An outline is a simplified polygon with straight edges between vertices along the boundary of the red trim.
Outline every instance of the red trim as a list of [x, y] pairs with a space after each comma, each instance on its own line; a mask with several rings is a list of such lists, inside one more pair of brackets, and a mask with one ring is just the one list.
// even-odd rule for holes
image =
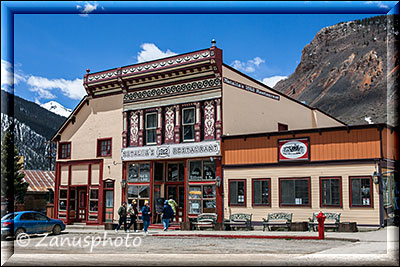
[[[205, 180], [201, 181], [191, 181], [187, 183], [190, 185], [203, 185], [201, 184], [209, 185], [213, 185], [217, 182], [215, 180], [207, 181], [208, 180]], [[220, 175], [217, 175], [217, 173], [216, 174], [216, 176], [218, 176]], [[216, 169], [216, 173], [217, 171]], [[218, 166], [218, 163], [217, 164]]]
[[[96, 156], [99, 157], [111, 157], [112, 155], [112, 137], [108, 137], [110, 138], [101, 138], [97, 139], [97, 149]], [[102, 141], [110, 141], [110, 154], [101, 155], [101, 145]]]
[[[279, 178], [279, 207], [311, 207], [311, 199], [312, 201], [311, 194], [311, 178], [309, 177], [291, 177], [289, 178]], [[308, 180], [309, 201], [309, 204], [305, 205], [303, 204], [299, 205], [293, 204], [282, 204], [281, 201], [281, 181], [284, 180]]]
[[[252, 188], [252, 206], [258, 206], [267, 207], [271, 207], [271, 178], [255, 178], [251, 180]], [[254, 201], [254, 182], [256, 181], [268, 181], [268, 204], [255, 204]]]
[[188, 210], [187, 212], [188, 206], [188, 177], [187, 172], [188, 160], [185, 160], [184, 163], [184, 197], [184, 203], [183, 220], [182, 218], [183, 222], [189, 221], [188, 220]]
[[218, 223], [222, 223], [224, 218], [223, 217], [223, 208], [224, 210], [223, 203], [223, 187], [222, 174], [221, 161], [220, 159], [216, 159], [216, 177], [220, 176], [220, 187], [216, 186], [216, 205], [217, 221]]
[[58, 218], [58, 213], [59, 197], [60, 179], [60, 172], [59, 167], [60, 169], [59, 163], [56, 162], [55, 165], [55, 180], [54, 197], [54, 218]]
[[[130, 163], [124, 162], [123, 164], [122, 177], [123, 175], [122, 180], [123, 178], [126, 182], [127, 184], [127, 165]], [[125, 201], [126, 197], [126, 194], [127, 186], [124, 188], [121, 187], [121, 201], [120, 205], [122, 205], [123, 201]]]
[[[104, 199], [103, 191], [104, 187], [103, 174], [103, 160], [100, 164], [99, 179], [99, 185], [98, 208], [98, 224], [99, 224], [103, 223], [104, 219], [104, 207], [103, 209], [104, 201], [103, 197]], [[88, 211], [89, 209], [89, 204], [88, 206]]]
[[[58, 158], [61, 159], [71, 159], [72, 146], [71, 142], [59, 142], [58, 145]], [[69, 153], [68, 157], [62, 157], [62, 147], [65, 145], [69, 145]]]
[[[373, 197], [374, 199], [373, 190], [373, 185], [372, 176], [349, 176], [349, 199], [350, 203], [349, 207], [356, 207], [369, 208], [373, 208]], [[370, 181], [370, 205], [353, 205], [352, 202], [352, 192], [351, 183], [351, 179], [369, 179]]]
[[[152, 211], [153, 207], [153, 170], [154, 166], [153, 162], [150, 162], [150, 176], [149, 193], [149, 206], [151, 213], [151, 218], [154, 218], [155, 212], [156, 211]], [[139, 204], [138, 202], [137, 206]], [[150, 221], [153, 222], [153, 220]], [[138, 193], [140, 194], [139, 191]], [[139, 173], [140, 175], [140, 172]]]
[[[311, 159], [310, 146], [310, 138], [308, 137], [299, 137], [297, 138], [292, 138], [278, 139], [277, 142], [277, 146], [278, 162], [283, 162], [302, 161], [310, 161]], [[303, 156], [296, 158], [290, 159], [292, 158], [288, 158], [281, 154], [281, 147], [287, 143], [293, 141], [295, 141], [303, 143], [307, 147], [307, 151]]]
[[[342, 202], [343, 197], [342, 196], [342, 177], [340, 176], [336, 176], [334, 177], [319, 177], [319, 183], [320, 201], [320, 206], [321, 208], [328, 207], [338, 207], [342, 208], [343, 207]], [[322, 180], [328, 180], [331, 179], [339, 179], [339, 183], [340, 203], [339, 205], [323, 205], [322, 202], [323, 197], [322, 196]]]
[[[229, 186], [228, 199], [228, 206], [242, 206], [246, 207], [247, 205], [246, 201], [247, 195], [247, 180], [245, 179], [229, 179], [228, 182]], [[231, 198], [230, 200], [231, 193], [230, 195], [231, 189], [231, 183], [234, 182], [240, 182], [240, 181], [244, 182], [244, 203], [242, 204], [231, 204]]]
[[70, 187], [72, 176], [71, 178], [72, 171], [72, 167], [70, 164], [68, 167], [68, 175], [67, 192], [67, 198], [66, 217], [66, 221], [67, 225], [69, 223], [70, 211]]

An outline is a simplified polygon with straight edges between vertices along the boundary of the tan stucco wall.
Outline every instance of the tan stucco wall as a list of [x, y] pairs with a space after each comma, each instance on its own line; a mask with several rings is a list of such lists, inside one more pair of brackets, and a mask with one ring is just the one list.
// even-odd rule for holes
[[[114, 218], [118, 218], [117, 211], [119, 204], [121, 192], [120, 182], [122, 178], [121, 149], [122, 145], [123, 117], [122, 109], [123, 101], [123, 94], [97, 98], [89, 100], [89, 105], [84, 104], [76, 115], [76, 120], [74, 124], [70, 123], [61, 134], [60, 142], [71, 142], [71, 159], [65, 160], [57, 160], [60, 162], [67, 161], [82, 160], [103, 159], [103, 180], [107, 179], [111, 179], [115, 180], [114, 198]], [[87, 184], [88, 165], [85, 162], [84, 165], [72, 165], [72, 184]], [[112, 137], [112, 157], [97, 157], [97, 139]], [[99, 166], [92, 164], [92, 184], [98, 184], [98, 178], [100, 173]], [[85, 176], [80, 172], [75, 173], [75, 168], [86, 168]], [[66, 172], [61, 171], [62, 175], [61, 178], [64, 182], [64, 174], [68, 171], [66, 168]], [[113, 164], [114, 160], [116, 164]]]
[[75, 165], [71, 166], [71, 185], [87, 185], [88, 181], [88, 165]]
[[[278, 123], [288, 124], [289, 130], [303, 129], [319, 127], [340, 126], [341, 124], [319, 112], [314, 116], [313, 111], [309, 108], [285, 97], [281, 96], [279, 101], [250, 92], [230, 85], [222, 82], [223, 96], [222, 107], [223, 105], [223, 135], [232, 135], [263, 132], [278, 131]], [[223, 76], [233, 80], [276, 95], [276, 93], [263, 87], [240, 74], [223, 65]], [[317, 118], [317, 124], [315, 124], [315, 118]]]
[[[371, 176], [375, 169], [374, 164], [354, 164], [350, 165], [337, 165], [289, 167], [262, 167], [254, 168], [224, 169], [224, 187], [225, 191], [224, 198], [224, 217], [228, 220], [229, 214], [240, 213], [253, 213], [253, 221], [261, 222], [262, 218], [266, 218], [268, 213], [281, 212], [293, 213], [293, 222], [306, 221], [311, 217], [313, 212], [323, 211], [330, 212], [337, 212], [341, 213], [341, 222], [356, 222], [360, 224], [379, 225], [379, 190], [378, 185], [373, 184], [373, 208], [362, 207], [360, 208], [350, 208], [349, 195], [349, 176]], [[311, 177], [311, 207], [279, 207], [279, 178], [289, 178], [291, 177]], [[320, 208], [319, 177], [324, 177], [326, 176], [341, 176], [342, 180], [342, 208]], [[271, 178], [270, 193], [271, 191], [271, 207], [252, 207], [252, 187], [251, 178]], [[228, 183], [229, 179], [246, 179], [246, 207], [228, 207], [229, 189]]]

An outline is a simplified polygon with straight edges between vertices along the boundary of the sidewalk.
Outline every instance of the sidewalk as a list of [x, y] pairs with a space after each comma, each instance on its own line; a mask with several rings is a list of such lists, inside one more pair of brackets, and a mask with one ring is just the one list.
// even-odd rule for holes
[[[243, 230], [237, 231], [223, 231], [197, 230], [187, 231], [173, 230], [165, 232], [157, 229], [149, 230], [148, 236], [163, 237], [199, 237], [232, 238], [268, 238], [272, 239], [277, 238], [287, 239], [285, 238], [300, 239], [318, 239], [318, 232], [313, 232], [303, 231], [299, 232], [293, 231], [266, 231], [264, 232], [260, 230], [247, 231]], [[361, 232], [325, 232], [325, 240], [339, 240], [357, 242], [357, 241], [366, 242], [398, 242], [399, 238], [398, 236], [399, 228], [394, 226], [390, 226], [377, 230]], [[117, 233], [113, 230], [98, 229], [93, 227], [87, 227], [79, 228], [68, 226], [64, 232], [65, 233], [78, 234], [99, 234], [104, 235], [105, 232], [109, 236], [126, 234], [122, 229]], [[131, 230], [130, 235], [144, 236], [143, 230], [136, 233], [132, 231]]]

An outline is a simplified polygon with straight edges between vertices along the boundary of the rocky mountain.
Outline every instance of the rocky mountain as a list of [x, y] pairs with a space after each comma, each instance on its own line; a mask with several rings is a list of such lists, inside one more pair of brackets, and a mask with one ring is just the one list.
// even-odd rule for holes
[[293, 74], [286, 79], [278, 82], [274, 88], [311, 106], [319, 108], [328, 113], [349, 124], [388, 123], [392, 125], [397, 125], [397, 119], [395, 108], [398, 97], [396, 93], [397, 83], [399, 77], [397, 48], [399, 35], [398, 28], [398, 16], [384, 15], [355, 21], [344, 22], [321, 29], [310, 43], [304, 47], [300, 63]]
[[59, 103], [55, 101], [51, 101], [44, 104], [41, 104], [40, 106], [50, 111], [63, 117], [68, 117], [72, 112], [72, 110], [67, 108], [66, 108]]
[[[55, 151], [55, 145], [50, 143], [49, 141], [65, 120], [66, 118], [49, 111], [32, 102], [26, 100], [2, 90], [1, 95], [2, 102], [1, 105], [1, 137], [3, 138], [5, 132], [11, 124], [13, 118], [14, 120], [14, 140], [20, 155], [24, 157], [24, 168], [30, 170], [48, 170], [50, 166], [50, 158], [52, 162], [52, 168], [54, 167]], [[10, 117], [10, 105], [13, 105], [14, 109], [14, 118]]]

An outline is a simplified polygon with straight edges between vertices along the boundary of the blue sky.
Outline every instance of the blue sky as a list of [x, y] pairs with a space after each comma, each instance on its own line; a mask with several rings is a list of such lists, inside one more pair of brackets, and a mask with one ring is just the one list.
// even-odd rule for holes
[[[43, 14], [14, 14], [14, 91], [16, 95], [38, 103], [44, 103], [54, 100], [69, 108], [73, 109], [85, 94], [82, 84], [82, 78], [87, 68], [94, 72], [166, 56], [188, 52], [209, 47], [212, 39], [216, 39], [218, 48], [223, 49], [224, 62], [242, 71], [252, 77], [271, 85], [280, 78], [292, 74], [300, 61], [302, 49], [311, 42], [317, 32], [323, 28], [337, 23], [379, 15], [380, 10], [389, 10], [398, 2], [322, 2], [312, 3], [308, 2], [246, 3], [236, 2], [226, 13], [248, 12], [253, 14], [116, 14], [127, 13], [135, 7], [136, 13], [151, 13], [152, 7], [148, 6], [139, 12], [136, 8], [150, 4], [141, 2], [128, 3], [116, 2], [74, 2], [60, 2], [40, 3], [41, 7], [36, 3], [21, 2], [17, 8], [32, 10], [50, 8]], [[2, 46], [2, 88], [7, 89], [11, 85], [6, 76], [12, 69], [9, 51]], [[174, 9], [175, 13], [189, 12], [187, 7], [192, 7], [200, 13], [221, 13], [229, 4], [213, 4], [214, 12], [202, 8], [201, 3], [185, 3], [183, 11]], [[289, 14], [254, 14], [256, 13], [284, 13], [278, 8], [284, 8]], [[170, 12], [164, 3], [159, 8], [165, 13]], [[364, 14], [330, 14], [351, 12]], [[7, 30], [6, 26], [2, 22], [2, 31]], [[73, 14], [61, 14], [60, 10]], [[292, 14], [299, 12], [315, 14]], [[2, 33], [2, 45], [5, 38]]]

